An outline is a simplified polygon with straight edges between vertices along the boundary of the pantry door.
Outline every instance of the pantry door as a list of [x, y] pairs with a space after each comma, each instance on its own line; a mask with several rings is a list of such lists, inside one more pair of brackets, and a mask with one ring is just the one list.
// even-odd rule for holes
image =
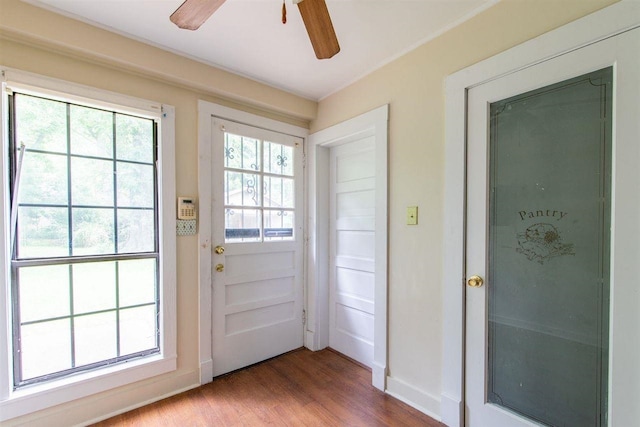
[[213, 117], [212, 122], [212, 263], [212, 360], [214, 377], [261, 361], [297, 348], [303, 345], [303, 151], [303, 142], [300, 138]]
[[638, 125], [640, 118], [640, 29], [635, 29], [470, 89], [468, 93], [466, 279], [465, 417], [467, 426], [625, 426], [637, 423], [637, 419], [626, 419], [624, 400], [637, 395], [640, 387], [638, 316], [640, 302], [635, 272], [640, 260], [640, 189], [637, 166], [640, 156]]

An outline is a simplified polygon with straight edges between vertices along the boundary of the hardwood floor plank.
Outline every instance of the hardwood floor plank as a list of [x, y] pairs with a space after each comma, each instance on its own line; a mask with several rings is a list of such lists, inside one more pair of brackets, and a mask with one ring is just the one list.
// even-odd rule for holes
[[300, 349], [230, 374], [216, 378], [211, 383], [190, 391], [163, 400], [95, 424], [100, 427], [119, 426], [209, 426], [232, 427], [273, 426], [307, 426], [312, 427], [331, 426], [370, 427], [374, 426], [413, 427], [442, 427], [445, 426], [415, 409], [376, 389], [371, 384], [371, 371], [330, 350], [312, 352], [305, 349]]

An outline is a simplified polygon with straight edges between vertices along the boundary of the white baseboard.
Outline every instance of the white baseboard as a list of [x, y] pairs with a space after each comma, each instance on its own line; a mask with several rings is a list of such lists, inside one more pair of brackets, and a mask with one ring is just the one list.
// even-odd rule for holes
[[312, 351], [317, 351], [317, 344], [315, 338], [315, 333], [312, 331], [307, 330], [306, 332], [305, 330], [304, 342], [304, 346], [308, 349]]
[[406, 383], [396, 378], [390, 377], [386, 378], [387, 388], [386, 392], [390, 395], [424, 413], [437, 421], [441, 421], [441, 403], [440, 398], [433, 396]]
[[213, 367], [212, 358], [200, 363], [200, 383], [201, 385], [209, 383], [213, 381]]
[[98, 422], [106, 420], [113, 417], [139, 408], [156, 402], [173, 396], [185, 392], [191, 390], [200, 386], [199, 384], [192, 384], [192, 385], [170, 392], [160, 396], [155, 397], [118, 410], [108, 414], [101, 416], [78, 425], [76, 427], [88, 425], [92, 425]]
[[456, 398], [445, 393], [441, 393], [441, 415], [442, 417], [441, 422], [450, 427], [463, 427], [463, 422], [464, 418], [463, 413], [463, 402], [458, 398]]
[[386, 380], [387, 376], [386, 367], [378, 364], [374, 362], [372, 365], [372, 382], [373, 386], [382, 391], [386, 391]]

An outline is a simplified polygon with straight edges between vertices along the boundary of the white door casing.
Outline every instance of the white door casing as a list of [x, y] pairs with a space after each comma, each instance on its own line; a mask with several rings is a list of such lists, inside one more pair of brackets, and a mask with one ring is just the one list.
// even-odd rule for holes
[[[640, 246], [636, 239], [628, 238], [637, 234], [640, 203], [635, 162], [627, 159], [638, 159], [638, 145], [637, 121], [629, 123], [619, 114], [625, 111], [640, 111], [640, 98], [624, 97], [621, 92], [640, 94], [640, 32], [639, 28], [470, 89], [468, 95], [468, 110], [467, 217], [467, 276], [475, 274], [486, 277], [487, 256], [488, 168], [488, 104], [522, 93], [610, 66], [615, 66], [614, 85], [618, 92], [614, 94], [614, 130], [616, 134], [613, 151], [614, 165], [613, 173], [612, 234], [612, 270], [611, 291], [612, 299], [611, 322], [610, 364], [629, 354], [638, 353], [638, 335], [633, 313], [633, 307], [620, 307], [620, 301], [637, 301], [635, 287], [623, 278], [629, 265], [634, 265], [640, 258]], [[487, 290], [491, 285], [489, 278], [487, 285], [476, 289], [467, 289], [466, 340], [466, 400], [468, 426], [500, 425], [521, 426], [539, 425], [496, 405], [486, 403], [485, 385], [487, 380]], [[620, 397], [637, 392], [640, 385], [640, 370], [636, 364], [627, 365], [627, 373], [619, 374], [623, 365], [610, 366], [611, 376], [609, 390], [610, 411], [611, 425], [625, 426], [633, 422], [616, 402]], [[620, 336], [634, 337], [632, 341], [615, 339]], [[636, 220], [628, 221], [629, 215]]]
[[[468, 155], [465, 134], [467, 91], [502, 76], [543, 63], [553, 58], [623, 32], [640, 25], [640, 3], [624, 1], [452, 75], [447, 80], [447, 147], [445, 217], [444, 305], [442, 419], [448, 426], [464, 426], [464, 335], [465, 267], [464, 263], [465, 243], [465, 175], [464, 164]], [[612, 237], [613, 253], [611, 320], [611, 333], [610, 377], [612, 384], [627, 379], [626, 393], [614, 386], [610, 391], [610, 425], [628, 425], [638, 418], [638, 407], [632, 401], [639, 391], [638, 371], [631, 369], [639, 354], [637, 331], [617, 327], [625, 317], [633, 324], [638, 324], [638, 298], [622, 298], [625, 282], [632, 281], [631, 272], [622, 267], [624, 261], [633, 266], [640, 258], [637, 246], [626, 252], [621, 251], [626, 230], [638, 235], [638, 200], [619, 200], [621, 194], [639, 194], [637, 179], [622, 180], [625, 168], [638, 159], [637, 144], [630, 147], [626, 155], [616, 146], [626, 139], [638, 139], [638, 78], [629, 73], [629, 65], [637, 74], [638, 56], [636, 47], [635, 55], [626, 65], [606, 55], [595, 60], [589, 71], [614, 65], [616, 84], [614, 113], [616, 118], [614, 137], [614, 197], [613, 222], [615, 229]], [[620, 109], [621, 105], [629, 105], [627, 109]], [[567, 78], [576, 75], [569, 72]], [[628, 381], [630, 374], [633, 381]]]
[[372, 366], [374, 349], [375, 289], [375, 232], [375, 181], [376, 177], [375, 162], [375, 148], [373, 137], [368, 137], [331, 148], [330, 155], [330, 278], [330, 307], [329, 346], [368, 367]]
[[[301, 346], [304, 328], [302, 321], [303, 302], [304, 218], [302, 155], [307, 130], [299, 127], [204, 101], [198, 103], [199, 110], [198, 181], [199, 186], [198, 207], [200, 305], [199, 311], [200, 384], [211, 382], [215, 374], [266, 358], [283, 351]], [[224, 218], [220, 218], [221, 200], [214, 200], [215, 171], [221, 173], [224, 151], [217, 152], [213, 142], [217, 131], [221, 137], [220, 126], [214, 124], [215, 119], [226, 122], [225, 130], [248, 130], [253, 136], [268, 135], [267, 140], [285, 137], [294, 145], [298, 141], [296, 167], [297, 184], [296, 203], [295, 242], [264, 242], [260, 245], [247, 246], [243, 248], [241, 244], [221, 244], [224, 234]], [[231, 292], [231, 296], [242, 300], [223, 308], [222, 298], [213, 299], [212, 286], [217, 263], [225, 265], [225, 272], [231, 275], [216, 277], [216, 285], [223, 285], [224, 293]], [[293, 307], [292, 318], [285, 322], [271, 325], [271, 333], [259, 333], [265, 329], [255, 329], [247, 321], [273, 323], [273, 316], [278, 310], [277, 305]], [[213, 342], [214, 329], [230, 338], [219, 348], [231, 350], [237, 357], [218, 353], [218, 347], [222, 342]], [[277, 293], [266, 298], [256, 293], [254, 287], [261, 281]], [[230, 326], [213, 320], [218, 316], [233, 315], [244, 312]], [[214, 253], [214, 247], [220, 244], [226, 248], [223, 256]], [[234, 327], [236, 332], [243, 331], [249, 334], [243, 339], [240, 334], [227, 334]], [[215, 225], [211, 223], [215, 209], [219, 209]], [[278, 335], [281, 328], [284, 332], [283, 339]], [[267, 307], [275, 303], [275, 310]], [[286, 265], [290, 266], [283, 268], [271, 268]], [[251, 267], [245, 267], [248, 260]], [[233, 284], [240, 284], [235, 290]], [[241, 124], [250, 125], [246, 129]]]
[[310, 135], [307, 162], [309, 204], [308, 213], [309, 240], [307, 264], [308, 316], [305, 345], [312, 350], [318, 350], [329, 346], [329, 307], [330, 245], [329, 241], [330, 205], [330, 148], [372, 136], [375, 149], [376, 186], [375, 191], [375, 268], [376, 266], [374, 293], [374, 345], [372, 369], [372, 384], [380, 390], [385, 390], [387, 369], [387, 181], [387, 145], [388, 105], [383, 106], [342, 123]]

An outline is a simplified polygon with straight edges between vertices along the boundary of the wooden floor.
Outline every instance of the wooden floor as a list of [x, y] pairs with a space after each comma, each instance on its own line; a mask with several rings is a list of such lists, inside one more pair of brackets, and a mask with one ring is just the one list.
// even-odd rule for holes
[[99, 426], [296, 426], [402, 426], [440, 427], [444, 425], [371, 386], [371, 372], [330, 350], [315, 352], [301, 349], [216, 379], [212, 383], [109, 419], [94, 425]]

